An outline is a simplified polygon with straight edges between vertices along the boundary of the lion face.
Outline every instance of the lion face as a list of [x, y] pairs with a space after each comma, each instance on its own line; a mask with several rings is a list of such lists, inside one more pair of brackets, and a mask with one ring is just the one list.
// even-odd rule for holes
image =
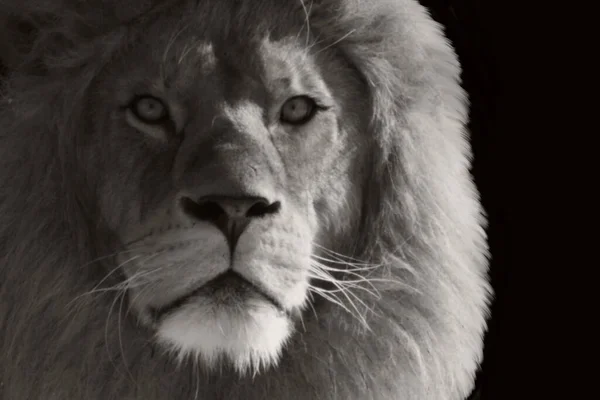
[[2, 86], [0, 123], [0, 396], [12, 399], [109, 399], [323, 398], [334, 399], [463, 399], [469, 393], [482, 352], [482, 339], [491, 291], [487, 279], [486, 223], [469, 170], [471, 155], [467, 137], [468, 104], [460, 85], [460, 63], [440, 28], [416, 0], [245, 1], [241, 0], [166, 1], [96, 2], [23, 0], [13, 5], [24, 24], [13, 24], [17, 60]]
[[352, 95], [360, 92], [359, 79], [343, 62], [307, 46], [298, 34], [300, 27], [276, 34], [257, 31], [251, 36], [239, 36], [237, 41], [222, 40], [207, 26], [192, 23], [168, 33], [164, 32], [165, 20], [148, 25], [147, 33], [107, 66], [95, 83], [91, 102], [93, 138], [86, 148], [93, 160], [87, 172], [97, 184], [99, 212], [124, 246], [117, 259], [128, 289], [131, 309], [144, 325], [156, 331], [156, 339], [181, 357], [191, 355], [202, 358], [209, 366], [224, 358], [241, 371], [274, 363], [294, 329], [294, 322], [309, 300], [312, 280], [320, 276], [313, 257], [336, 240], [335, 232], [348, 232], [360, 201], [360, 179], [367, 140], [359, 135], [365, 101]]

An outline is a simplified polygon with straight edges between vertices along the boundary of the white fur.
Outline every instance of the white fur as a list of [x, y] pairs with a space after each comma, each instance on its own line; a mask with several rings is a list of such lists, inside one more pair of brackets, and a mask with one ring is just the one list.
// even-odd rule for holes
[[210, 369], [216, 367], [224, 356], [235, 368], [241, 375], [251, 370], [255, 373], [266, 367], [277, 363], [282, 348], [292, 332], [292, 325], [288, 317], [262, 299], [249, 300], [243, 309], [211, 305], [207, 299], [198, 299], [198, 302], [186, 306], [169, 316], [161, 323], [157, 334], [160, 341], [177, 352], [180, 360], [190, 355], [200, 358]]

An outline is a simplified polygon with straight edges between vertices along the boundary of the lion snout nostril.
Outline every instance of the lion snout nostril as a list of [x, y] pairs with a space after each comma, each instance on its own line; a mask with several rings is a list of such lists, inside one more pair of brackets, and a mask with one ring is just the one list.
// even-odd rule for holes
[[212, 223], [223, 232], [233, 250], [238, 239], [253, 218], [254, 219], [278, 213], [282, 204], [278, 201], [271, 203], [266, 199], [261, 197], [241, 197], [219, 196], [206, 196], [195, 201], [187, 197], [181, 198], [181, 206], [184, 212], [193, 219]]
[[205, 221], [209, 221], [213, 222], [225, 216], [225, 210], [219, 206], [219, 203], [206, 201], [208, 202], [199, 203], [192, 200], [189, 198], [185, 197], [181, 199], [181, 204], [183, 209], [185, 213], [195, 219]]
[[277, 213], [281, 207], [281, 203], [278, 201], [270, 203], [265, 199], [260, 197], [246, 197], [240, 198], [236, 197], [214, 196], [208, 196], [195, 201], [187, 197], [182, 197], [181, 202], [182, 208], [186, 213], [194, 218], [205, 221], [213, 221], [223, 217], [239, 219], [259, 217]]
[[250, 218], [253, 217], [260, 217], [271, 214], [275, 214], [279, 211], [281, 207], [281, 203], [277, 201], [278, 202], [269, 203], [265, 201], [261, 201], [254, 204], [246, 211], [245, 216]]

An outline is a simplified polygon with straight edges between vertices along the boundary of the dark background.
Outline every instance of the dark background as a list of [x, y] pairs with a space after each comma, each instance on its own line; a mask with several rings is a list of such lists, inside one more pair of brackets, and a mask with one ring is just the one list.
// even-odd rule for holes
[[[484, 360], [477, 376], [476, 387], [468, 400], [486, 400], [498, 398], [522, 399], [513, 389], [508, 378], [510, 371], [506, 370], [507, 346], [507, 314], [506, 309], [508, 261], [508, 233], [509, 219], [503, 171], [500, 165], [500, 155], [504, 154], [505, 136], [501, 131], [506, 119], [504, 111], [509, 105], [502, 95], [505, 88], [502, 81], [504, 57], [500, 50], [507, 37], [501, 36], [506, 29], [506, 21], [500, 25], [499, 1], [483, 0], [419, 0], [424, 6], [428, 7], [434, 19], [445, 26], [447, 36], [455, 47], [463, 68], [463, 85], [469, 95], [471, 106], [469, 126], [474, 154], [473, 174], [481, 195], [481, 200], [488, 216], [488, 232], [491, 255], [490, 276], [495, 295], [488, 324], [488, 331], [485, 338]], [[511, 395], [501, 395], [508, 390], [512, 391]], [[0, 63], [0, 76], [5, 72]]]

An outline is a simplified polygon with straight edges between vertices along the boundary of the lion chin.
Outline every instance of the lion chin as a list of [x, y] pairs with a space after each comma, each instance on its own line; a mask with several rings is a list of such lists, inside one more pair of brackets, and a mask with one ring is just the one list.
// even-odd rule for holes
[[470, 393], [481, 357], [490, 297], [485, 217], [469, 170], [471, 155], [466, 128], [469, 103], [460, 84], [460, 63], [440, 28], [416, 0], [275, 0], [131, 1], [22, 0], [0, 10], [2, 48], [14, 47], [5, 61], [11, 72], [1, 83], [0, 110], [0, 399], [21, 400], [311, 399], [320, 400], [461, 400]]
[[223, 357], [233, 364], [238, 373], [243, 374], [249, 371], [259, 372], [278, 362], [284, 344], [291, 334], [292, 326], [286, 314], [258, 299], [253, 299], [243, 305], [243, 310], [232, 310], [226, 306], [218, 305], [192, 304], [187, 309], [166, 317], [157, 329], [158, 341], [174, 351], [180, 360], [186, 357], [198, 358], [209, 367], [217, 366]]

